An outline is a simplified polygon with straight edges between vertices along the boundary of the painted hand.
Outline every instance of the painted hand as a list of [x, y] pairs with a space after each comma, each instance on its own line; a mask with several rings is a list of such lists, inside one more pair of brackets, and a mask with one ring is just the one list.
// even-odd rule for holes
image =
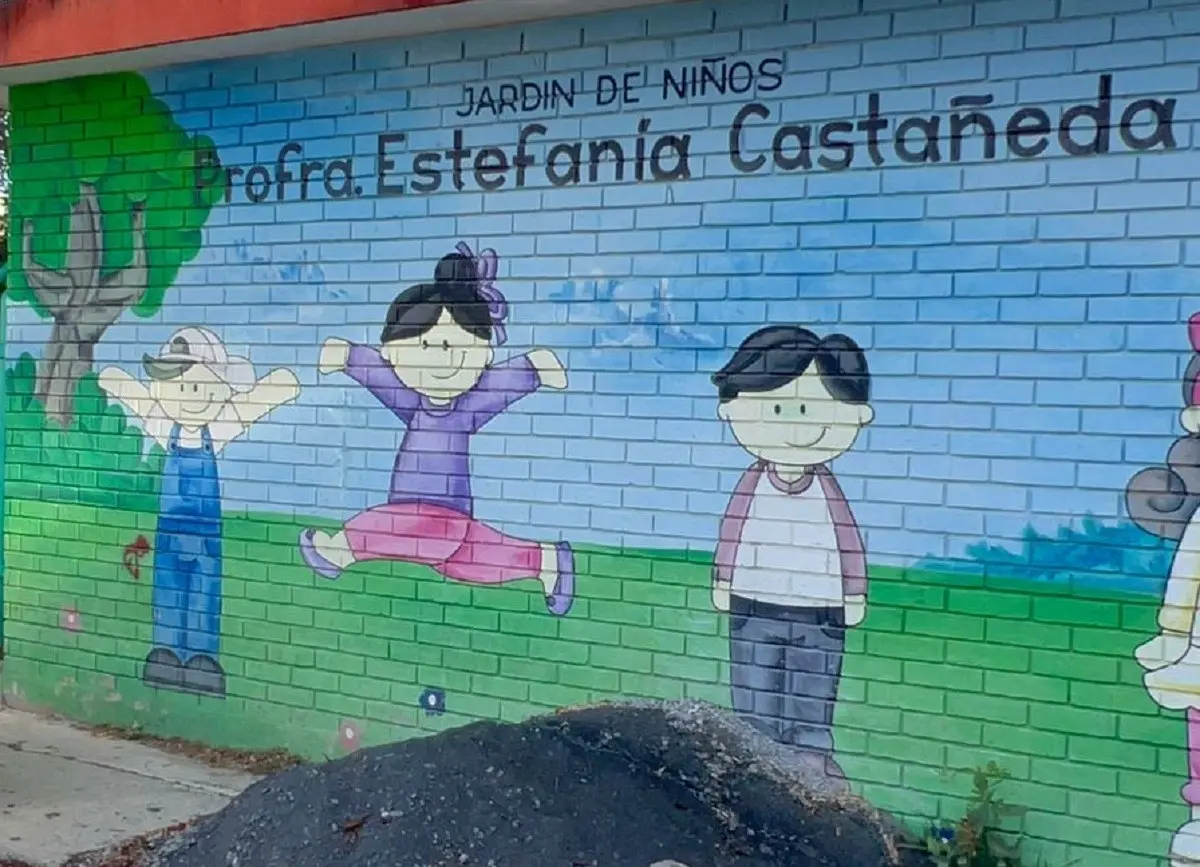
[[1195, 434], [1200, 434], [1200, 406], [1190, 406], [1181, 411], [1180, 421], [1183, 428], [1190, 433]]
[[731, 582], [714, 577], [712, 592], [712, 601], [715, 610], [722, 612], [729, 612], [730, 608]]
[[128, 373], [117, 367], [112, 366], [104, 368], [99, 375], [98, 381], [99, 387], [111, 397], [116, 397], [121, 393], [124, 383], [131, 379]]
[[1189, 649], [1190, 638], [1187, 634], [1165, 631], [1138, 647], [1135, 652], [1136, 659], [1141, 666], [1148, 671], [1155, 671], [1173, 664], [1181, 659]]
[[847, 627], [855, 627], [862, 623], [865, 618], [867, 611], [867, 599], [865, 595], [854, 595], [846, 597], [844, 601], [845, 620]]
[[542, 349], [537, 349], [528, 353], [527, 357], [535, 369], [542, 384], [548, 388], [555, 389], [565, 389], [567, 385], [567, 375], [564, 367], [553, 351]]
[[269, 386], [272, 391], [271, 396], [276, 406], [292, 402], [298, 398], [301, 390], [298, 377], [292, 370], [285, 368], [277, 368], [266, 375], [261, 382]]
[[351, 345], [348, 341], [338, 338], [329, 338], [323, 343], [319, 357], [318, 368], [321, 374], [330, 374], [343, 371], [348, 362]]
[[291, 370], [284, 368], [276, 368], [261, 378], [249, 392], [236, 395], [231, 402], [231, 406], [244, 427], [248, 427], [254, 424], [276, 408], [296, 400], [300, 393], [299, 380]]

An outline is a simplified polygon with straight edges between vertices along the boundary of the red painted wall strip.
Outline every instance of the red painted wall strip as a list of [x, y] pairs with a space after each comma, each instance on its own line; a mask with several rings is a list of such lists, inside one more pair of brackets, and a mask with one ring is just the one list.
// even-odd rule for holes
[[15, 0], [0, 7], [0, 67], [66, 60], [93, 55], [327, 21], [453, 4], [464, 0]]

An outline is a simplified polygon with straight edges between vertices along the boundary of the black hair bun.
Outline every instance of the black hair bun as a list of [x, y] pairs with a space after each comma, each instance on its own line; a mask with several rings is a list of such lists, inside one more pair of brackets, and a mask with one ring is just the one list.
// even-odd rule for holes
[[438, 263], [435, 269], [434, 278], [436, 283], [443, 284], [470, 285], [474, 286], [478, 284], [478, 276], [474, 260], [467, 256], [456, 252], [444, 256]]

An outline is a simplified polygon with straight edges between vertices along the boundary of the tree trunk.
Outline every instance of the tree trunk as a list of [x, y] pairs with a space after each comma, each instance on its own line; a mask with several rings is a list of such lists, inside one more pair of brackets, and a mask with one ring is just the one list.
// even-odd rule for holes
[[[35, 398], [43, 404], [47, 418], [52, 419], [65, 428], [73, 422], [75, 411], [75, 398], [81, 378], [92, 370], [95, 346], [108, 328], [120, 314], [121, 308], [72, 308], [65, 309], [55, 321], [38, 368]], [[102, 322], [100, 313], [106, 318], [111, 313], [111, 318]]]
[[132, 217], [133, 255], [130, 264], [114, 272], [102, 273], [103, 236], [97, 191], [94, 185], [81, 184], [79, 200], [71, 210], [69, 239], [65, 266], [62, 270], [47, 268], [34, 257], [32, 224], [26, 221], [22, 235], [22, 270], [38, 304], [52, 317], [54, 324], [39, 368], [34, 397], [43, 404], [46, 416], [66, 428], [74, 419], [76, 394], [82, 376], [91, 370], [96, 344], [126, 308], [136, 304], [146, 289], [149, 275], [145, 244], [144, 210], [142, 204], [134, 204]]

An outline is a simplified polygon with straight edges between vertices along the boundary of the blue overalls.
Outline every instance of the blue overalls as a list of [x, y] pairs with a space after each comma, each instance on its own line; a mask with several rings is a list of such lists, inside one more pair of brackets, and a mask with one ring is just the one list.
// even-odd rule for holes
[[153, 639], [155, 646], [172, 650], [185, 665], [195, 655], [206, 655], [216, 660], [219, 648], [222, 562], [220, 486], [215, 451], [208, 426], [201, 428], [201, 447], [183, 448], [179, 443], [181, 425], [175, 424], [170, 434], [162, 475], [159, 515], [156, 532], [152, 601], [153, 611]]

